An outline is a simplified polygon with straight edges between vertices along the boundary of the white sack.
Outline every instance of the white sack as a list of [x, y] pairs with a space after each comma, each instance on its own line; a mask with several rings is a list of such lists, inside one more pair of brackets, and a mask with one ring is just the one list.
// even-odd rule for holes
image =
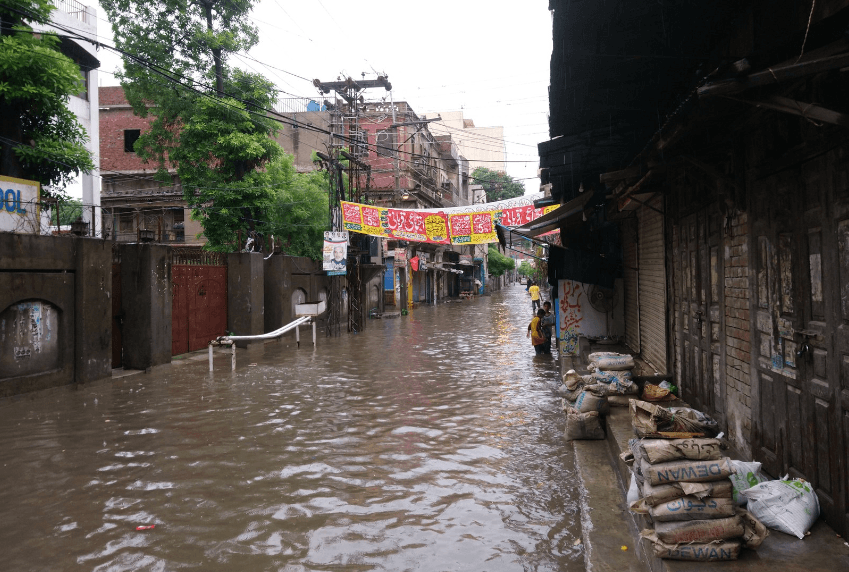
[[802, 540], [806, 533], [816, 521], [820, 513], [818, 498], [811, 485], [807, 482], [800, 479], [780, 480], [763, 482], [742, 492], [744, 496], [748, 498], [748, 510], [766, 526], [797, 537]]

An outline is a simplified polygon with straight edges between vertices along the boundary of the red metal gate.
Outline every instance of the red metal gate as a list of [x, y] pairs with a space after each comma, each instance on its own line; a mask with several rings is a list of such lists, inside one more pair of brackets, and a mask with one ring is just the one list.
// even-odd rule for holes
[[226, 333], [227, 321], [227, 268], [223, 254], [180, 249], [174, 251], [172, 270], [173, 292], [172, 315], [172, 356], [205, 348], [210, 340]]

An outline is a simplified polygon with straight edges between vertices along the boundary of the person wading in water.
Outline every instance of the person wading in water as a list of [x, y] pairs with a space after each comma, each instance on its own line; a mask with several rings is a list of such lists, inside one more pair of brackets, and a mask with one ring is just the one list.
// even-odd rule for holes
[[531, 338], [532, 343], [535, 350], [536, 355], [541, 355], [544, 353], [546, 338], [545, 338], [541, 328], [541, 322], [545, 315], [545, 311], [542, 309], [538, 309], [535, 317], [534, 317], [528, 326], [527, 337]]

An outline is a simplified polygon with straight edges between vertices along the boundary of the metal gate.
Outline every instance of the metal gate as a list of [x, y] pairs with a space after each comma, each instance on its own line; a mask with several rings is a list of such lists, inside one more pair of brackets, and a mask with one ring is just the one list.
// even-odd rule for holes
[[227, 321], [227, 271], [225, 254], [206, 252], [199, 249], [173, 249], [172, 254], [172, 271], [173, 291], [172, 314], [172, 355], [177, 355], [205, 348], [210, 340], [226, 333]]
[[645, 207], [638, 210], [639, 309], [640, 313], [640, 347], [642, 358], [664, 374], [667, 370], [666, 301], [666, 282], [663, 231], [663, 216], [660, 212], [663, 208], [662, 196], [647, 203], [656, 210]]
[[755, 441], [754, 455], [772, 476], [802, 477], [814, 485], [824, 518], [840, 533], [849, 533], [849, 333], [849, 191], [845, 184], [849, 164], [845, 148], [838, 148], [798, 167], [755, 181], [752, 194], [750, 243], [754, 252], [754, 279], [751, 290], [756, 328], [752, 333], [753, 420]]

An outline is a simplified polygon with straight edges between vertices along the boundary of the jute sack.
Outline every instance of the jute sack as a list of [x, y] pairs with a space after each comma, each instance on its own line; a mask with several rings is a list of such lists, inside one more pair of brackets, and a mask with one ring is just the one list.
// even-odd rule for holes
[[715, 460], [721, 458], [722, 454], [719, 440], [707, 438], [695, 438], [691, 439], [676, 439], [672, 440], [660, 439], [646, 439], [641, 442], [641, 446], [646, 457], [650, 463], [654, 464], [677, 460]]
[[689, 495], [701, 498], [708, 496], [716, 498], [732, 498], [732, 484], [730, 480], [724, 479], [719, 481], [698, 483], [683, 483], [679, 482], [661, 485], [652, 485], [648, 482], [644, 482], [642, 488], [642, 498], [648, 506], [653, 506]]
[[736, 506], [731, 498], [718, 498], [706, 497], [702, 499], [692, 496], [686, 496], [649, 508], [649, 515], [657, 522], [718, 519], [734, 516]]
[[644, 531], [643, 537], [650, 541], [655, 555], [660, 558], [677, 560], [710, 562], [736, 560], [741, 550], [741, 541], [719, 541], [707, 544], [683, 544], [677, 545], [664, 543], [651, 531]]
[[719, 540], [733, 539], [742, 537], [744, 533], [744, 526], [743, 519], [739, 516], [709, 520], [700, 520], [681, 522], [658, 522], [655, 526], [655, 531], [659, 540], [665, 543], [672, 544], [697, 543], [709, 543]]
[[632, 375], [630, 371], [619, 371], [597, 370], [591, 374], [593, 378], [599, 382], [608, 384], [617, 382], [624, 385], [630, 385], [632, 382]]
[[744, 509], [738, 508], [735, 513], [742, 519], [744, 526], [744, 532], [742, 539], [746, 548], [757, 549], [769, 534], [767, 527], [750, 512]]
[[589, 391], [582, 391], [576, 400], [575, 407], [580, 413], [587, 413], [593, 411], [597, 412], [601, 415], [605, 415], [609, 413], [609, 405], [606, 397], [601, 397]]
[[578, 440], [597, 440], [605, 438], [604, 430], [600, 422], [600, 418], [598, 412], [579, 413], [571, 411], [567, 413], [567, 419], [565, 433], [565, 438], [567, 441]]
[[[611, 407], [629, 407], [632, 398], [627, 395], [620, 395], [614, 394], [608, 396], [608, 402]], [[633, 385], [636, 386], [636, 384]]]
[[644, 476], [652, 485], [665, 484], [681, 481], [692, 482], [700, 482], [715, 481], [728, 478], [734, 471], [729, 458], [724, 457], [716, 460], [705, 460], [701, 461], [683, 460], [654, 464], [644, 461], [641, 468]]
[[563, 375], [562, 380], [564, 384], [568, 390], [573, 391], [580, 385], [583, 384], [583, 378], [579, 375], [573, 369], [568, 371]]
[[597, 368], [601, 370], [615, 371], [632, 370], [636, 365], [633, 357], [630, 355], [617, 355], [615, 356], [607, 356], [599, 357], [595, 362]]

